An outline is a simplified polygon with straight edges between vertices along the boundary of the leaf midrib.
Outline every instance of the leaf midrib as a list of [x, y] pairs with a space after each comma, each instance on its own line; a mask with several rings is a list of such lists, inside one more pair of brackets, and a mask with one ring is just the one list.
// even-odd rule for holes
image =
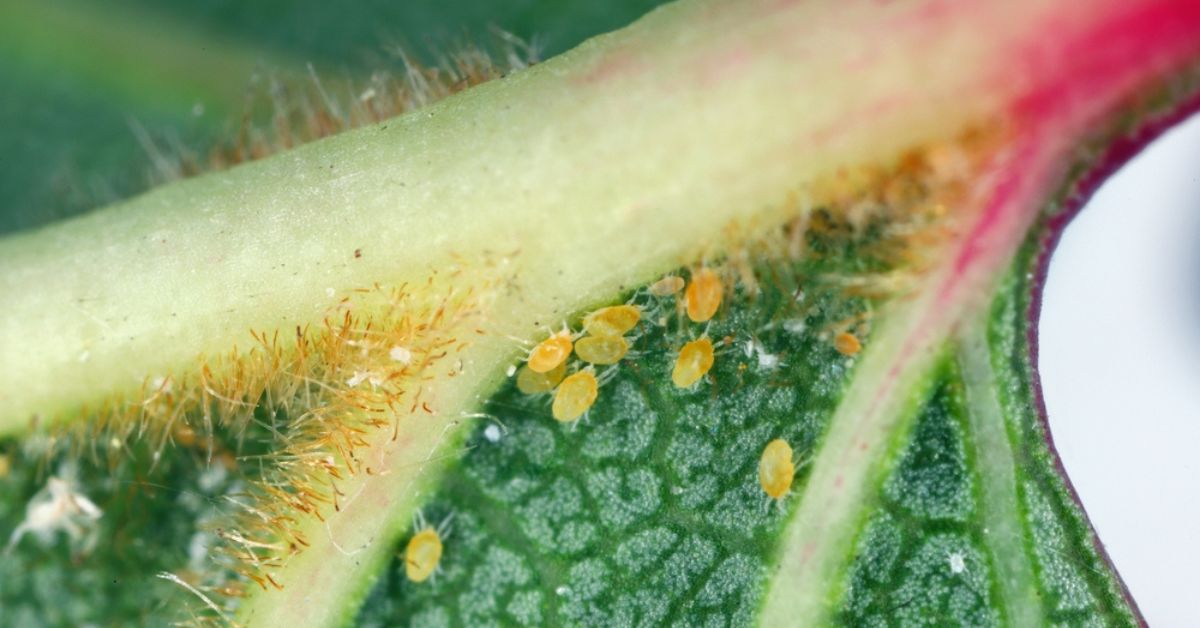
[[999, 589], [1000, 602], [1010, 623], [1015, 626], [1039, 626], [1042, 620], [1040, 597], [1037, 592], [1030, 558], [1026, 552], [1024, 531], [1018, 503], [1015, 464], [1003, 413], [994, 388], [997, 381], [991, 369], [986, 319], [966, 328], [959, 338], [957, 360], [965, 387], [967, 420], [977, 465], [981, 498], [979, 502], [984, 541], [990, 555]]

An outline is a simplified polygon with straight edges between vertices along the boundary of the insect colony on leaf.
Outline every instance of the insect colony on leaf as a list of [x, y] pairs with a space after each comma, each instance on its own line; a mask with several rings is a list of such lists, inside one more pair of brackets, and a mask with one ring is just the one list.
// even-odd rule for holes
[[[517, 387], [523, 394], [534, 395], [553, 392], [552, 415], [558, 422], [571, 423], [585, 416], [596, 400], [606, 376], [596, 374], [595, 367], [615, 365], [630, 355], [630, 341], [625, 337], [643, 321], [643, 308], [631, 303], [597, 308], [582, 319], [582, 331], [575, 335], [566, 327], [543, 340], [531, 350], [525, 364], [517, 372]], [[693, 322], [706, 323], [715, 316], [723, 299], [724, 286], [718, 273], [711, 268], [701, 267], [693, 272], [690, 284], [676, 275], [669, 275], [651, 284], [646, 293], [656, 299], [670, 298], [683, 291], [682, 309]], [[692, 387], [711, 370], [715, 360], [713, 342], [705, 335], [685, 344], [677, 356], [671, 375], [673, 383], [680, 388]], [[585, 365], [568, 375], [568, 365], [573, 354]]]
[[[553, 392], [552, 415], [558, 422], [571, 423], [584, 417], [595, 401], [610, 369], [597, 376], [596, 367], [612, 367], [630, 355], [631, 342], [627, 337], [646, 317], [643, 307], [629, 303], [598, 308], [582, 318], [582, 330], [575, 334], [566, 326], [538, 343], [529, 353], [525, 364], [515, 371], [517, 388], [524, 394], [535, 395]], [[663, 299], [674, 298], [683, 291], [675, 310], [694, 323], [708, 323], [717, 313], [723, 300], [725, 287], [717, 270], [704, 266], [693, 271], [690, 283], [677, 275], [668, 275], [651, 284], [645, 291], [653, 303], [651, 310], [658, 311]], [[671, 372], [672, 381], [677, 388], [690, 388], [710, 372], [715, 360], [713, 342], [703, 333], [700, 337], [681, 346]], [[572, 355], [585, 366], [570, 368]], [[665, 324], [666, 316], [656, 318], [659, 325]]]
[[[524, 364], [515, 370], [517, 389], [530, 396], [552, 393], [551, 414], [557, 422], [573, 425], [587, 414], [597, 400], [601, 387], [618, 363], [630, 355], [631, 341], [626, 337], [646, 318], [643, 306], [628, 303], [598, 308], [583, 317], [581, 331], [574, 333], [567, 327], [551, 334], [532, 348]], [[686, 389], [693, 387], [711, 371], [717, 358], [714, 344], [707, 334], [707, 325], [717, 314], [723, 301], [725, 286], [718, 271], [705, 266], [693, 271], [690, 282], [676, 275], [668, 275], [651, 284], [645, 291], [654, 306], [650, 308], [652, 315], [664, 299], [677, 299], [675, 310], [681, 321], [684, 314], [691, 323], [706, 323], [701, 336], [683, 344], [675, 358], [670, 375], [675, 388]], [[788, 495], [794, 480], [796, 468], [792, 446], [778, 437], [766, 444], [758, 464], [758, 484], [769, 499], [779, 503]], [[422, 582], [433, 574], [442, 557], [444, 532], [420, 523], [405, 550], [406, 573], [412, 582]], [[841, 326], [831, 341], [834, 348], [844, 355], [853, 356], [862, 349], [861, 341], [850, 330], [856, 320]], [[667, 318], [651, 316], [651, 321], [663, 326]], [[595, 367], [613, 367], [598, 376]], [[722, 346], [732, 345], [732, 337], [726, 337]], [[572, 355], [578, 359], [573, 366]]]

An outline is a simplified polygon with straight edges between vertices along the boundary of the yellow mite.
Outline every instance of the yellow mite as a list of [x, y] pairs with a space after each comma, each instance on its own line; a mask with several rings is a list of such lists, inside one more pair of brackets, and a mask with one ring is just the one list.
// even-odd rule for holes
[[685, 282], [683, 278], [671, 275], [662, 278], [650, 286], [649, 290], [652, 295], [660, 297], [665, 297], [673, 295], [677, 293], [684, 288]]
[[631, 305], [619, 305], [599, 309], [587, 315], [583, 320], [583, 327], [590, 334], [594, 336], [621, 336], [635, 327], [641, 318], [641, 312], [638, 307]]
[[565, 330], [555, 334], [544, 340], [533, 348], [527, 361], [527, 366], [536, 373], [547, 373], [564, 363], [571, 354], [573, 345], [570, 333]]
[[427, 580], [437, 568], [443, 552], [443, 546], [441, 538], [435, 529], [431, 527], [426, 527], [414, 535], [407, 545], [405, 552], [405, 568], [408, 579], [418, 583]]
[[711, 319], [717, 311], [721, 303], [723, 294], [723, 285], [717, 273], [708, 268], [702, 268], [694, 272], [685, 292], [686, 309], [688, 317], [695, 322], [705, 322]]
[[793, 451], [789, 444], [782, 439], [775, 439], [766, 445], [759, 463], [759, 480], [762, 488], [772, 499], [781, 499], [788, 493], [793, 482], [795, 470], [793, 459]]
[[840, 353], [847, 356], [851, 356], [855, 355], [861, 350], [862, 346], [860, 341], [854, 334], [847, 332], [841, 332], [834, 337], [833, 342], [834, 348]]
[[545, 393], [554, 389], [563, 379], [566, 373], [566, 363], [562, 362], [556, 367], [545, 373], [538, 373], [527, 366], [522, 366], [518, 372], [516, 381], [518, 390], [524, 394], [531, 395]]
[[714, 350], [710, 338], [705, 337], [683, 345], [672, 372], [672, 381], [678, 388], [688, 388], [709, 372], [714, 362]]
[[584, 370], [575, 373], [564, 379], [557, 389], [552, 405], [552, 415], [558, 422], [571, 422], [583, 415], [594, 403], [598, 394], [598, 382], [591, 370]]
[[629, 347], [628, 342], [621, 336], [602, 335], [604, 336], [588, 336], [579, 340], [575, 345], [575, 351], [581, 360], [595, 365], [610, 365], [618, 362], [627, 354]]

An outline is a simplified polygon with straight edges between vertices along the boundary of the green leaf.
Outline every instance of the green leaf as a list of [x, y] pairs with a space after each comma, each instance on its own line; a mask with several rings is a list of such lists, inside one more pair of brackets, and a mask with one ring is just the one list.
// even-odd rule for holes
[[[1127, 149], [1195, 102], [1200, 12], [1172, 0], [1084, 8], [1027, 3], [931, 12], [921, 2], [827, 14], [817, 7], [683, 1], [557, 59], [412, 114], [229, 171], [173, 185], [88, 217], [0, 242], [0, 289], [14, 299], [0, 335], [0, 430], [14, 437], [3, 445], [0, 524], [13, 531], [11, 560], [0, 562], [0, 604], [21, 621], [49, 624], [160, 622], [194, 617], [257, 625], [528, 623], [1130, 625], [1138, 620], [1057, 467], [1036, 402], [1028, 327], [1047, 244], [1068, 207]], [[629, 299], [644, 309], [629, 357], [601, 373], [600, 395], [584, 421], [565, 425], [503, 375], [530, 342], [604, 304]], [[668, 271], [687, 276], [702, 264], [717, 267], [728, 289], [717, 319], [691, 323], [673, 297], [655, 297], [647, 286]], [[434, 579], [410, 582], [401, 561], [418, 513], [442, 529], [445, 550]], [[768, 441], [789, 441], [799, 467], [789, 495], [776, 504], [758, 482], [759, 459]], [[669, 377], [681, 345], [703, 335], [717, 342], [716, 367], [696, 386], [680, 390]], [[794, 62], [798, 31], [821, 43], [821, 61]], [[893, 51], [872, 57], [883, 22]], [[865, 346], [860, 353], [837, 338], [847, 329]]]
[[[430, 583], [409, 583], [399, 558], [388, 567], [359, 618], [365, 625], [392, 625], [410, 616], [419, 624], [445, 618], [459, 626], [500, 622], [610, 625], [723, 622], [742, 626], [754, 620], [771, 566], [777, 559], [779, 534], [802, 491], [805, 474], [802, 467], [792, 496], [777, 505], [759, 488], [757, 470], [764, 445], [777, 437], [787, 440], [801, 460], [810, 460], [854, 363], [820, 338], [822, 329], [861, 312], [862, 303], [837, 298], [835, 288], [807, 285], [803, 302], [794, 301], [796, 279], [846, 267], [847, 260], [827, 260], [797, 268], [779, 266], [772, 275], [794, 278], [750, 297], [742, 293], [706, 331], [720, 346], [711, 376], [689, 389], [676, 388], [668, 377], [681, 345], [705, 329], [675, 316], [675, 299], [659, 299], [638, 290], [633, 300], [647, 311], [630, 359], [599, 376], [606, 381], [595, 404], [580, 424], [559, 424], [550, 414], [548, 395], [526, 396], [511, 381], [484, 405], [485, 418], [466, 444], [466, 453], [426, 501], [424, 517], [432, 523], [453, 516], [442, 572]], [[670, 321], [665, 327], [654, 322], [662, 315]]]
[[[866, 305], [838, 297], [835, 291], [805, 282], [805, 302], [791, 302], [801, 285], [773, 284], [751, 298], [739, 293], [723, 319], [707, 328], [713, 338], [730, 338], [709, 379], [694, 390], [679, 390], [665, 378], [689, 325], [648, 326], [635, 345], [636, 356], [609, 380], [585, 422], [564, 426], [552, 419], [546, 396], [525, 396], [511, 382], [484, 405], [486, 416], [465, 444], [466, 452], [424, 504], [426, 521], [450, 521], [445, 556], [432, 583], [413, 583], [405, 576], [402, 541], [355, 623], [359, 625], [472, 625], [504, 623], [743, 625], [755, 623], [779, 560], [781, 533], [805, 490], [804, 481], [856, 361], [836, 353], [823, 332]], [[988, 318], [998, 331], [990, 342], [980, 333], [952, 343], [928, 375], [927, 391], [901, 426], [861, 505], [855, 544], [841, 559], [839, 579], [827, 583], [828, 622], [849, 625], [927, 625], [1137, 624], [1111, 571], [1093, 548], [1093, 535], [1057, 473], [1028, 393], [1027, 346], [1005, 341], [1022, 336], [1025, 323], [1009, 300], [1027, 299], [1030, 283], [1013, 281]], [[758, 484], [758, 461], [765, 444], [778, 437], [791, 443], [802, 465], [791, 495], [779, 504], [768, 498]], [[826, 262], [761, 272], [774, 277], [820, 277], [850, 261]], [[1002, 409], [996, 390], [1007, 381], [1024, 394]], [[633, 302], [661, 308], [659, 301], [638, 291]], [[1016, 360], [997, 379], [991, 361]]]

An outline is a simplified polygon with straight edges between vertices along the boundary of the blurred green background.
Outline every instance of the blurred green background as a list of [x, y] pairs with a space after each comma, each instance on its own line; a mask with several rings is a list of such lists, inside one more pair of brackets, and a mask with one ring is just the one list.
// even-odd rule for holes
[[362, 79], [377, 69], [395, 69], [397, 61], [386, 52], [397, 45], [426, 60], [465, 42], [482, 45], [497, 44], [496, 27], [537, 45], [544, 59], [595, 35], [621, 27], [663, 2], [659, 0], [364, 0], [356, 2], [288, 2], [281, 0], [4, 0], [0, 2], [0, 210], [0, 234], [37, 227], [141, 192], [151, 184], [152, 159], [139, 133], [147, 134], [162, 151], [184, 148], [203, 153], [213, 142], [230, 135], [245, 112], [268, 115], [246, 104], [264, 75], [302, 75], [311, 62], [323, 80]]

